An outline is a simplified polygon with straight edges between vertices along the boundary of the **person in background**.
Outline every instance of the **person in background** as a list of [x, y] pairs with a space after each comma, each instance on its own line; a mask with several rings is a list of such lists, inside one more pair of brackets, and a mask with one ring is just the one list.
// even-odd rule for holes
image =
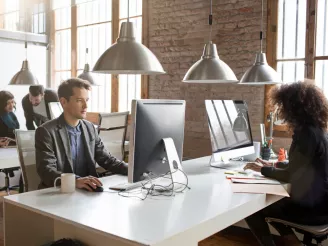
[[[292, 142], [290, 149], [288, 164], [274, 166], [267, 161], [259, 160], [253, 163], [248, 163], [244, 168], [259, 172], [263, 175], [267, 177], [290, 183], [291, 187], [290, 198], [284, 198], [277, 202], [246, 218], [246, 222], [261, 245], [270, 246], [275, 245], [264, 217], [272, 217], [296, 223], [314, 226], [328, 224], [328, 146], [327, 135], [328, 113], [328, 102], [321, 90], [312, 84], [304, 82], [297, 83], [287, 84], [273, 90], [271, 97], [272, 104], [276, 106], [279, 118], [285, 121], [285, 122], [293, 133]], [[292, 229], [281, 224], [271, 223], [284, 239], [286, 245], [302, 245], [294, 233]]]
[[58, 89], [58, 94], [64, 113], [58, 118], [47, 122], [36, 129], [35, 139], [36, 157], [36, 167], [41, 180], [40, 188], [52, 187], [55, 179], [63, 173], [73, 173], [77, 176], [76, 183], [76, 187], [86, 189], [90, 191], [102, 186], [96, 171], [96, 162], [105, 169], [118, 174], [127, 175], [128, 167], [126, 163], [117, 159], [109, 153], [104, 146], [93, 124], [85, 120], [87, 109], [87, 105], [89, 98], [89, 91], [91, 87], [88, 81], [72, 78], [61, 83]]
[[0, 91], [0, 140], [1, 144], [0, 145], [4, 147], [8, 145], [10, 141], [14, 142], [15, 136], [14, 130], [21, 128], [15, 114], [14, 113], [15, 108], [16, 104], [13, 94], [8, 91]]
[[9, 144], [11, 140], [9, 139], [11, 138], [4, 137], [0, 137], [0, 148], [7, 147]]
[[49, 102], [59, 102], [58, 97], [56, 92], [52, 90], [48, 89], [44, 89], [43, 85], [33, 85], [29, 87], [29, 92], [22, 100], [22, 104], [26, 121], [26, 126], [28, 130], [35, 130], [34, 122], [37, 127], [51, 119], [49, 107]]

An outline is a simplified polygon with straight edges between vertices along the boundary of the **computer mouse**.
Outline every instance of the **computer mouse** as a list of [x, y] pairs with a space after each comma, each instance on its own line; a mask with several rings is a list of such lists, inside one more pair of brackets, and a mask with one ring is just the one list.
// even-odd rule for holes
[[94, 188], [92, 186], [88, 185], [92, 190], [94, 192], [103, 192], [104, 191], [103, 187], [96, 186], [98, 187]]

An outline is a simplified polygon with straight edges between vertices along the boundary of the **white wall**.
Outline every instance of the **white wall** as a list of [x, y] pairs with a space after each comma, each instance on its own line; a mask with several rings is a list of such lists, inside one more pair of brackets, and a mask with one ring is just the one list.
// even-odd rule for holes
[[[8, 86], [8, 84], [11, 79], [21, 68], [23, 60], [25, 60], [26, 55], [24, 42], [0, 39], [0, 90], [7, 90], [11, 92], [15, 97], [17, 104], [17, 109], [15, 113], [19, 121], [21, 129], [26, 129], [24, 115], [21, 103], [22, 98], [28, 93], [29, 86]], [[40, 46], [28, 43], [27, 52], [27, 58], [29, 62], [30, 69], [37, 78], [40, 84], [46, 86], [46, 46]]]

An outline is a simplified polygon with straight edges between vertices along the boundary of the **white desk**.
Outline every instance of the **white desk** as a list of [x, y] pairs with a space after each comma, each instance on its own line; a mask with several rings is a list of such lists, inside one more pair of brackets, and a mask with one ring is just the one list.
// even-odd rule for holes
[[[51, 241], [66, 237], [76, 238], [89, 245], [95, 246], [112, 245], [154, 245], [158, 246], [171, 245], [196, 245], [200, 241], [233, 224], [253, 213], [280, 199], [280, 197], [261, 194], [242, 194], [232, 193], [229, 184], [224, 175], [224, 170], [208, 167], [209, 157], [202, 158], [183, 162], [183, 166], [189, 178], [190, 190], [172, 197], [151, 197], [143, 201], [132, 198], [125, 198], [109, 191], [101, 193], [90, 193], [80, 190], [70, 194], [60, 194], [58, 190], [53, 188], [5, 197], [4, 201], [5, 221], [5, 246], [27, 245], [41, 245]], [[102, 178], [105, 187], [126, 181], [127, 177], [117, 176]]]
[[0, 148], [0, 169], [4, 169], [11, 168], [20, 167], [19, 156], [16, 148]]

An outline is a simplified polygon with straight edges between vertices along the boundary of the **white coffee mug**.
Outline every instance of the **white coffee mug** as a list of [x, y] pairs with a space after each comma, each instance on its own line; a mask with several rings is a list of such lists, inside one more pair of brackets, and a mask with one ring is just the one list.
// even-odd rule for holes
[[54, 186], [56, 189], [56, 184], [59, 179], [61, 179], [61, 192], [64, 193], [70, 193], [75, 191], [76, 181], [76, 177], [74, 173], [63, 173], [62, 172], [61, 177], [56, 178], [54, 182]]

